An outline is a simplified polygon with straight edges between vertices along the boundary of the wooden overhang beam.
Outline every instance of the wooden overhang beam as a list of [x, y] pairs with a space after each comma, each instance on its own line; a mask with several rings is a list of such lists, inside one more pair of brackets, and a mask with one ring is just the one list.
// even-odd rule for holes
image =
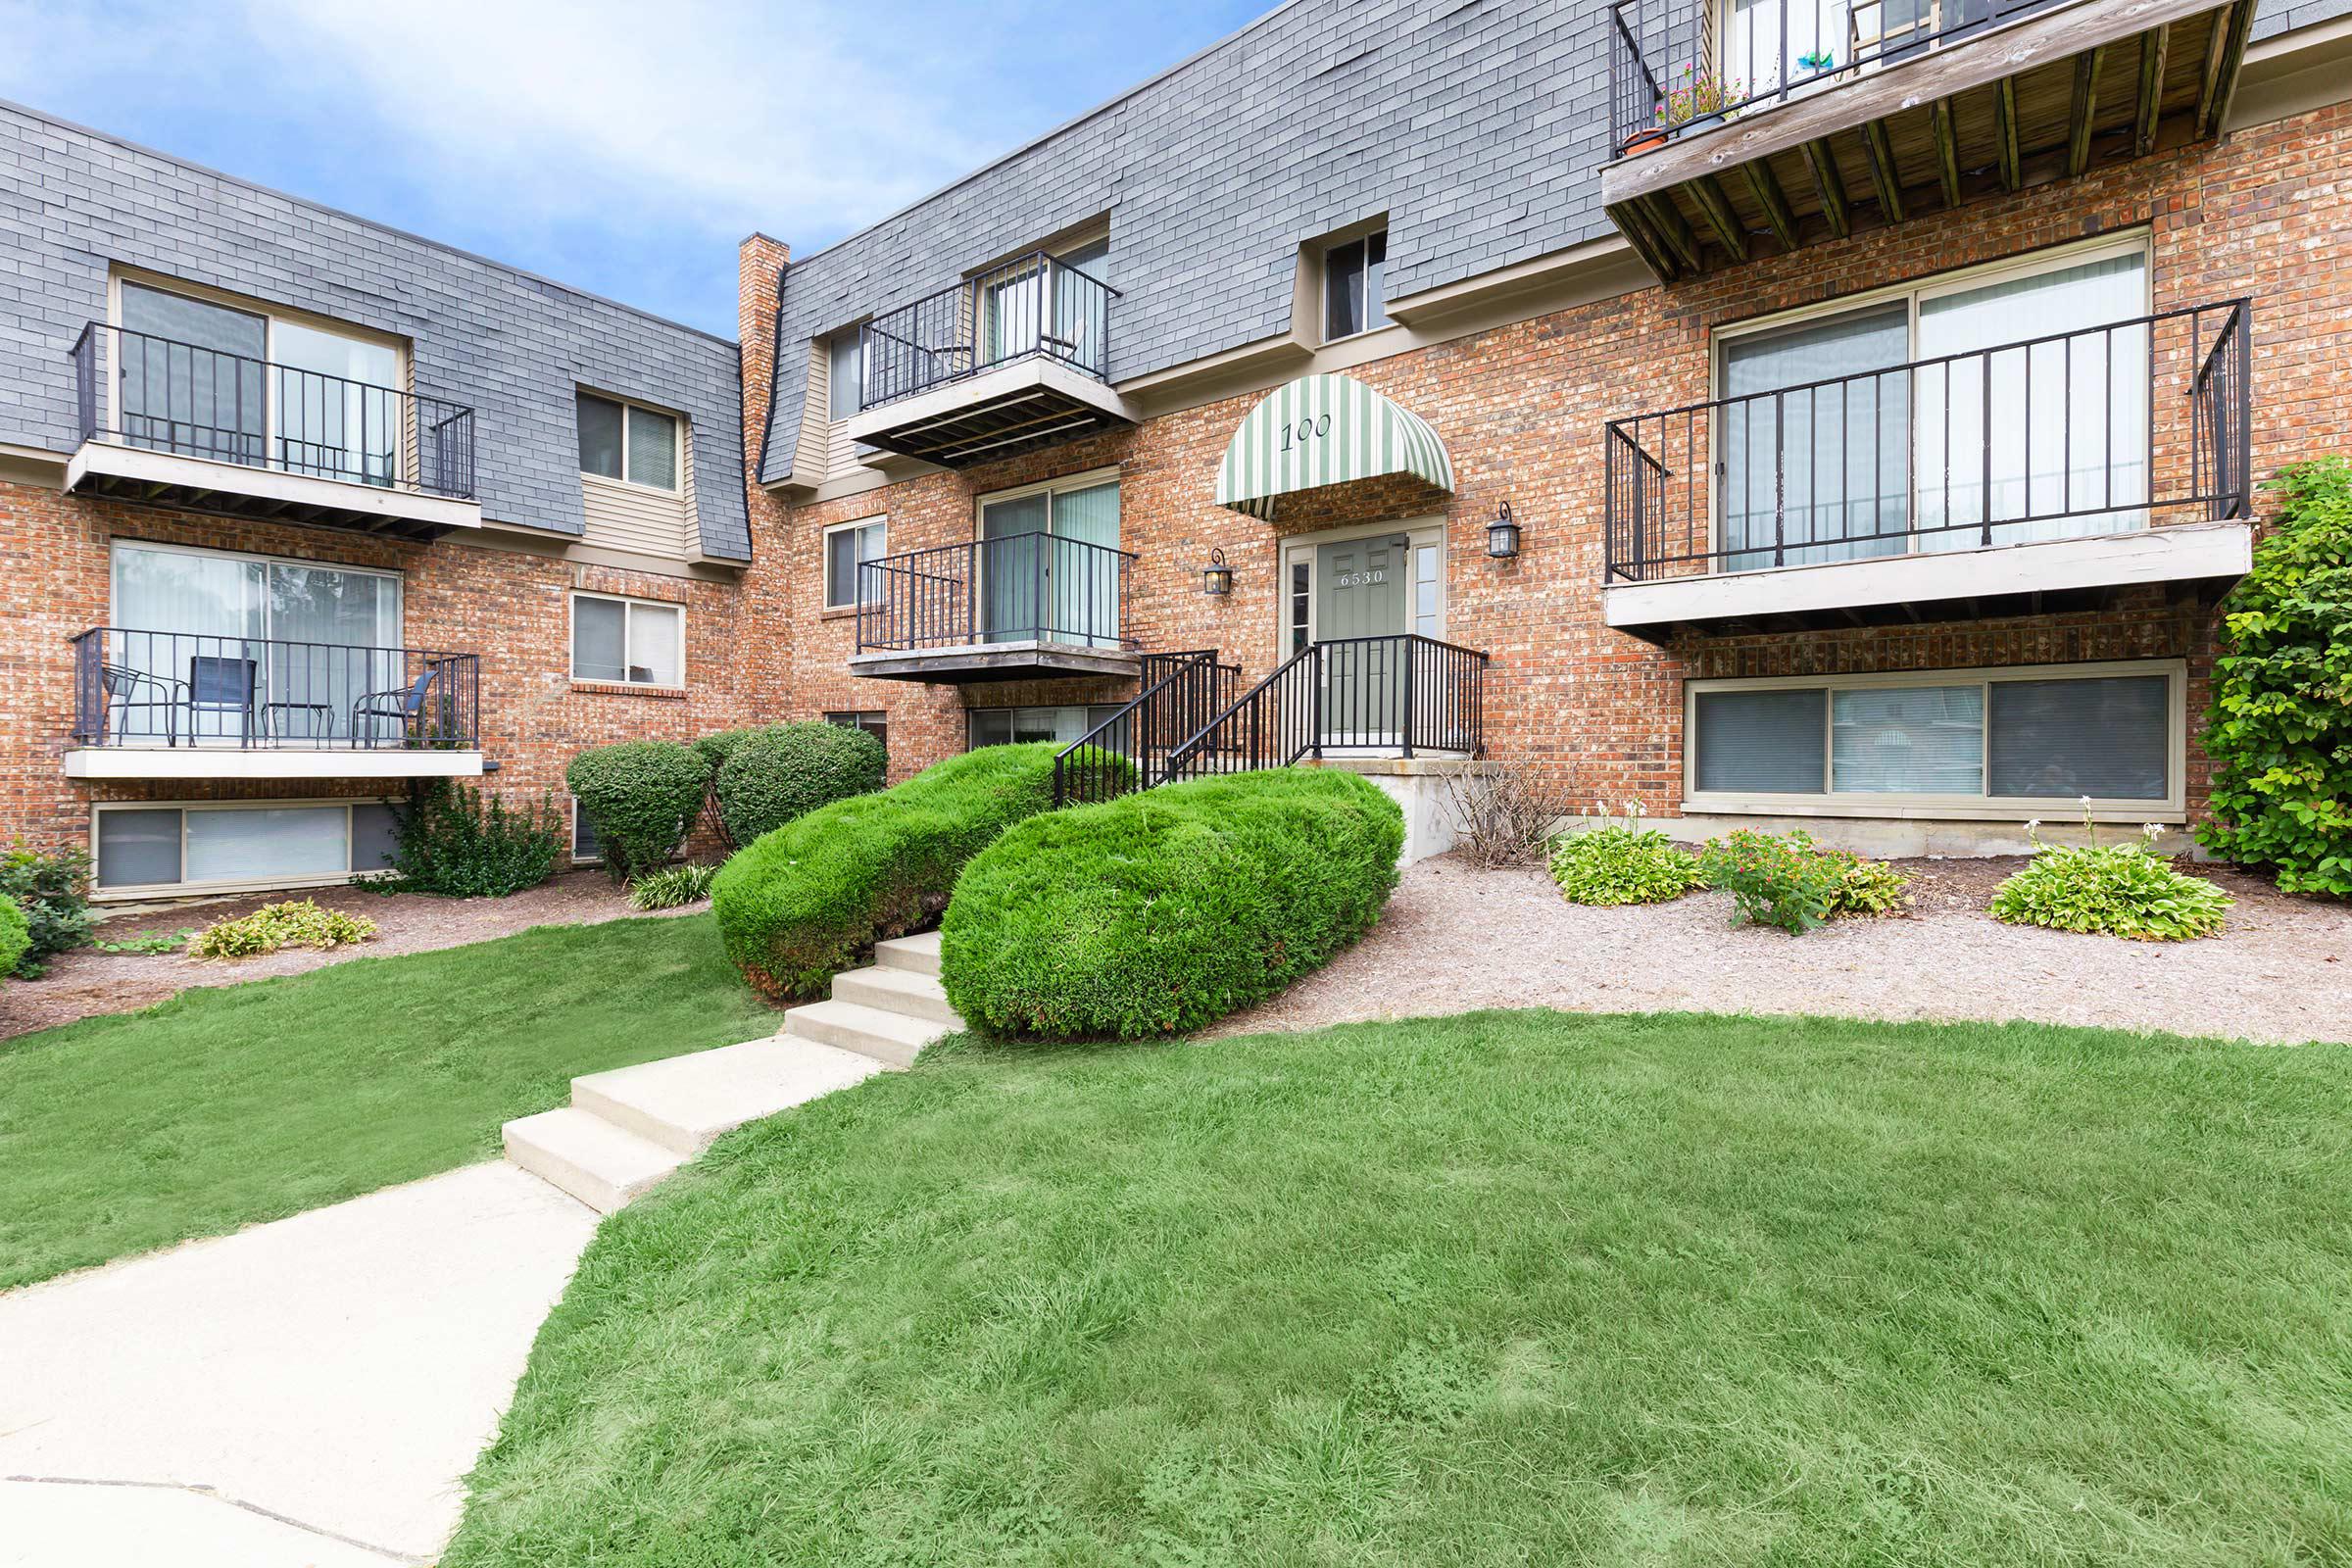
[[1838, 172], [1831, 145], [1825, 137], [1804, 143], [1801, 151], [1810, 171], [1823, 215], [1834, 236], [1841, 239], [1847, 237], [1851, 228], [1849, 206], [1841, 177]]
[[1946, 210], [1957, 209], [1962, 203], [1962, 190], [1954, 109], [1949, 98], [1936, 98], [1932, 107], [1932, 130], [1937, 157], [1937, 170]]
[[2213, 136], [2220, 128], [2243, 62], [2253, 20], [2254, 0], [2234, 0], [2225, 19], [2216, 19], [2196, 113], [2197, 133], [2201, 136]]
[[1746, 176], [1750, 189], [1775, 235], [1786, 251], [1793, 251], [1799, 247], [1799, 231], [1795, 218], [1775, 172], [1767, 160], [1758, 160], [1743, 166], [1742, 172]]
[[2172, 26], [2166, 23], [2141, 35], [2138, 88], [2133, 136], [2134, 157], [2145, 157], [2153, 153], [2161, 111], [2165, 75]]
[[1709, 173], [1692, 182], [1690, 188], [1717, 240], [1736, 262], [1743, 263], [1748, 260], [1748, 249], [1744, 230], [1718, 177]]
[[1883, 216], [1888, 223], [1900, 223], [1904, 217], [1900, 189], [1899, 175], [1886, 123], [1883, 120], [1870, 122], [1864, 128], [1870, 176], [1877, 201]]
[[2070, 176], [2080, 176], [2087, 169], [2096, 111], [2098, 82], [2109, 46], [2101, 45], [2086, 51], [2077, 59], [2071, 113], [2068, 167]]

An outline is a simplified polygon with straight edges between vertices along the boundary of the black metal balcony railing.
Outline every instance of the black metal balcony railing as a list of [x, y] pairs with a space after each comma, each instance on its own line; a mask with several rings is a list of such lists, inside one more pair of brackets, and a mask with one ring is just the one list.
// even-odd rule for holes
[[1138, 696], [1056, 755], [1054, 777], [1054, 805], [1107, 799], [1131, 789], [1148, 788], [1165, 780], [1168, 760], [1178, 748], [1231, 707], [1239, 690], [1240, 666], [1219, 662], [1216, 649], [1143, 655]]
[[879, 559], [858, 565], [858, 652], [908, 652], [995, 643], [1049, 642], [1110, 650], [1132, 646], [1125, 632], [1131, 553], [1067, 537], [1034, 532], [932, 548]]
[[1609, 20], [1612, 156], [1620, 156], [1658, 135], [1672, 137], [1712, 128], [1750, 109], [1801, 97], [1975, 35], [2064, 0], [1770, 0], [1751, 6], [1724, 4], [1722, 0], [1615, 0]]
[[2162, 520], [2214, 520], [2250, 514], [2250, 301], [2238, 299], [1614, 420], [1605, 425], [1605, 570], [1608, 581], [1636, 581], [2118, 533]]
[[1014, 361], [1037, 356], [1048, 357], [1099, 379], [1107, 379], [1111, 305], [1120, 292], [1042, 250], [1006, 263], [873, 319], [862, 327], [860, 409], [869, 409], [937, 388]]
[[1416, 634], [1392, 634], [1314, 643], [1293, 657], [1172, 753], [1160, 777], [1169, 780], [1282, 766], [1332, 752], [1398, 752], [1407, 757], [1429, 752], [1483, 756], [1483, 685], [1489, 655]]
[[74, 744], [83, 746], [298, 750], [389, 748], [473, 750], [479, 747], [479, 662], [477, 655], [236, 636], [101, 627], [74, 636]]
[[474, 411], [462, 405], [91, 321], [74, 347], [80, 438], [306, 476], [467, 500], [475, 494]]

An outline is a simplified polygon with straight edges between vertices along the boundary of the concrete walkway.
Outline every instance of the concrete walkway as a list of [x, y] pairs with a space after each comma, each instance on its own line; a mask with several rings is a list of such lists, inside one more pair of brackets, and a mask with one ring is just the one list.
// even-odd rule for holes
[[0, 1564], [21, 1568], [170, 1563], [175, 1568], [327, 1568], [432, 1560], [456, 1526], [463, 1481], [508, 1401], [540, 1323], [559, 1298], [599, 1216], [524, 1171], [494, 1161], [0, 1297]]

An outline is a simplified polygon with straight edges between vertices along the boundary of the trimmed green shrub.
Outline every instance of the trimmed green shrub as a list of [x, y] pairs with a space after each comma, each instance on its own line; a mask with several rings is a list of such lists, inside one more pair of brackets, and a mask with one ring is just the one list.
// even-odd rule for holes
[[[818, 996], [834, 974], [858, 962], [876, 941], [924, 928], [938, 916], [966, 862], [1013, 824], [1052, 808], [1054, 743], [985, 747], [945, 761], [887, 791], [849, 798], [807, 813], [746, 846], [723, 864], [712, 888], [713, 908], [729, 956], [755, 990], [776, 1000]], [[1103, 778], [1106, 790], [1125, 788], [1130, 772], [1122, 759], [1084, 771]]]
[[662, 867], [640, 876], [630, 884], [628, 902], [631, 907], [643, 910], [655, 910], [675, 907], [702, 901], [708, 897], [718, 867], [709, 864], [686, 862]]
[[85, 852], [72, 851], [50, 854], [30, 850], [20, 842], [0, 858], [0, 895], [14, 903], [27, 923], [28, 943], [10, 969], [20, 978], [36, 978], [45, 972], [48, 957], [88, 942], [93, 923], [88, 908], [90, 858]]
[[811, 810], [843, 799], [879, 790], [885, 781], [887, 761], [883, 743], [866, 731], [819, 720], [780, 724], [736, 738], [715, 775], [714, 794], [725, 828], [737, 844], [745, 844]]
[[1835, 917], [1884, 914], [1902, 906], [1909, 876], [1883, 862], [1867, 860], [1849, 852], [1819, 846], [1801, 829], [1775, 836], [1744, 828], [1707, 842], [1701, 853], [1698, 866], [1707, 885], [1730, 893], [1741, 918], [1800, 935]]
[[460, 898], [507, 896], [540, 884], [552, 875], [566, 845], [564, 824], [550, 793], [534, 805], [508, 807], [499, 796], [450, 781], [437, 781], [417, 791], [412, 800], [395, 806], [395, 845], [391, 860], [392, 875], [360, 884], [386, 892], [417, 893]]
[[609, 877], [622, 883], [674, 858], [704, 799], [710, 775], [703, 759], [685, 745], [664, 741], [635, 741], [591, 749], [574, 756], [566, 770], [566, 783], [595, 831]]
[[1396, 862], [1404, 832], [1401, 809], [1368, 780], [1343, 770], [1289, 768], [1192, 781], [1042, 816], [1015, 826], [964, 869], [943, 923], [943, 983], [962, 1018], [993, 1031], [1069, 1038], [1152, 1036], [1193, 1029], [1279, 992], [1353, 942], [1373, 925], [1397, 879]]
[[[2187, 940], [2218, 934], [2234, 901], [2214, 883], [2180, 871], [2151, 848], [2164, 831], [2158, 823], [2144, 825], [2139, 841], [2104, 846], [2092, 842], [2081, 847], [2044, 847], [2038, 837], [2038, 821], [2026, 824], [2037, 851], [2032, 861], [1997, 887], [1988, 911], [2003, 922], [2150, 941]], [[2085, 806], [2085, 828], [2091, 830], [2090, 813]]]
[[2209, 795], [2214, 819], [2197, 827], [2206, 848], [2236, 862], [2274, 867], [2282, 890], [2352, 896], [2352, 461], [2334, 458], [2284, 466], [2271, 486], [2286, 496], [2275, 528], [2255, 551], [2252, 568], [2223, 604], [2227, 650], [2216, 659], [2204, 746], [2219, 765]]
[[760, 732], [760, 725], [715, 732], [700, 737], [689, 743], [691, 749], [702, 759], [713, 779], [738, 744], [750, 736]]
[[234, 958], [270, 953], [289, 946], [327, 950], [371, 939], [378, 928], [370, 919], [321, 907], [313, 899], [270, 904], [241, 917], [220, 921], [194, 935], [186, 946], [189, 956], [201, 958]]
[[1605, 906], [1668, 902], [1703, 883], [1696, 858], [1658, 830], [1642, 828], [1640, 803], [1629, 803], [1627, 819], [1619, 823], [1600, 802], [1598, 819], [1588, 818], [1583, 828], [1552, 841], [1548, 864], [1553, 879], [1569, 903]]
[[0, 897], [0, 975], [12, 974], [30, 946], [30, 929], [27, 919], [12, 899]]

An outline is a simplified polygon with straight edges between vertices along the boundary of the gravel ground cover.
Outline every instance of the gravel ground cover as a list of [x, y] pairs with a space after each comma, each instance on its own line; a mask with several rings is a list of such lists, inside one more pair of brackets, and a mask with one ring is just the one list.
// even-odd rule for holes
[[2221, 867], [2198, 867], [2238, 900], [2221, 936], [2182, 944], [2152, 944], [2002, 925], [1983, 911], [1994, 886], [2025, 858], [1895, 861], [1915, 875], [1912, 911], [1899, 917], [1840, 921], [1796, 939], [1772, 929], [1734, 927], [1729, 896], [1700, 892], [1663, 906], [1600, 908], [1568, 905], [1540, 868], [1482, 871], [1443, 856], [1408, 868], [1381, 922], [1363, 942], [1276, 1000], [1221, 1022], [1209, 1035], [1306, 1029], [1340, 1022], [1539, 1005], [1585, 1011], [1692, 1011], [1823, 1014], [1897, 1020], [2027, 1020], [2281, 1042], [2352, 1041], [2352, 905], [2284, 896], [2262, 880]]
[[[99, 940], [121, 940], [142, 933], [200, 928], [283, 900], [310, 897], [323, 906], [374, 919], [380, 932], [368, 943], [328, 951], [291, 950], [235, 960], [193, 960], [178, 955], [110, 955], [89, 947], [59, 956], [42, 979], [0, 984], [0, 1039], [91, 1016], [141, 1009], [190, 987], [223, 985], [307, 971], [353, 958], [430, 951], [491, 940], [540, 925], [592, 923], [631, 915], [624, 891], [594, 869], [563, 873], [545, 884], [506, 898], [459, 900], [412, 894], [389, 895], [342, 887], [206, 902], [112, 917], [98, 927]], [[699, 905], [663, 913], [680, 914], [708, 906]]]

